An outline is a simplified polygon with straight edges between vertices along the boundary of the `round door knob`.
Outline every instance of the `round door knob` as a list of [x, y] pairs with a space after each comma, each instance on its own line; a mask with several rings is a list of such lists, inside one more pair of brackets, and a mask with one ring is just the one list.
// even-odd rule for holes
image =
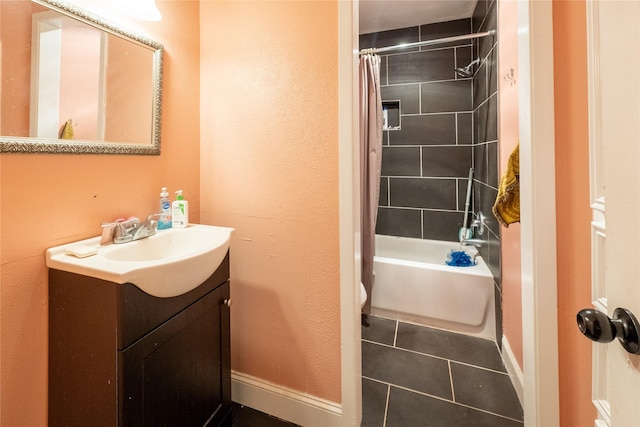
[[612, 342], [616, 335], [615, 326], [611, 319], [603, 312], [593, 309], [583, 309], [577, 313], [577, 321], [579, 330], [590, 339], [596, 342], [605, 343]]
[[616, 308], [614, 311], [614, 317], [610, 318], [603, 312], [593, 309], [584, 309], [579, 311], [577, 315], [577, 322], [579, 330], [590, 339], [596, 342], [603, 343], [607, 343], [612, 341], [617, 337], [624, 349], [633, 354], [640, 354], [640, 345], [639, 341], [640, 329], [640, 325], [635, 317], [629, 310], [622, 308]]
[[232, 303], [232, 301], [229, 297], [229, 299], [224, 299], [223, 303], [228, 307], [231, 307]]

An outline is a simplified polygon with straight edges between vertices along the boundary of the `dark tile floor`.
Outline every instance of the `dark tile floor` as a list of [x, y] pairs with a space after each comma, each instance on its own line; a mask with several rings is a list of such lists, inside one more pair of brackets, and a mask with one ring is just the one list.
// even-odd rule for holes
[[296, 425], [282, 420], [240, 404], [233, 402], [231, 422], [227, 427], [295, 427]]
[[372, 316], [368, 316], [370, 327], [362, 327], [363, 427], [421, 427], [425, 426], [458, 427], [484, 426], [489, 427], [523, 427], [523, 411], [504, 367], [496, 344], [492, 341]]
[[[362, 427], [523, 427], [523, 411], [504, 367], [496, 345], [491, 341], [419, 326], [373, 316], [369, 316], [370, 327], [362, 327], [362, 362], [363, 410]], [[231, 427], [292, 427], [296, 425], [233, 402]]]

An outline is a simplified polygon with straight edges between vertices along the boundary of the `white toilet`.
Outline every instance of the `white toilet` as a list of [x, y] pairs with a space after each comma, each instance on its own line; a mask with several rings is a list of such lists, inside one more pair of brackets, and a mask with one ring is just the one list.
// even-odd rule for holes
[[367, 293], [365, 288], [362, 282], [360, 284], [360, 291], [361, 307], [362, 309], [365, 304], [367, 300]]

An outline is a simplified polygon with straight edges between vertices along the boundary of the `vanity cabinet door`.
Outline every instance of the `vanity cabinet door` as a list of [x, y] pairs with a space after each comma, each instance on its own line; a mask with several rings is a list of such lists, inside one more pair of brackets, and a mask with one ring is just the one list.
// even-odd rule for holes
[[229, 308], [223, 301], [229, 298], [229, 282], [227, 281], [120, 353], [120, 403], [121, 413], [119, 417], [121, 426], [189, 426], [218, 425], [230, 410], [229, 320]]

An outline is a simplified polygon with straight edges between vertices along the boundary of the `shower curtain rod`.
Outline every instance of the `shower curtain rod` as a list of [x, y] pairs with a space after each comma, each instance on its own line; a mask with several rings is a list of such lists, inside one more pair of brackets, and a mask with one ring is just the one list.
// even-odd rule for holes
[[483, 37], [495, 35], [497, 31], [493, 30], [484, 32], [455, 36], [418, 42], [408, 43], [377, 48], [362, 49], [359, 54], [374, 53], [378, 53], [401, 49], [439, 44]]

